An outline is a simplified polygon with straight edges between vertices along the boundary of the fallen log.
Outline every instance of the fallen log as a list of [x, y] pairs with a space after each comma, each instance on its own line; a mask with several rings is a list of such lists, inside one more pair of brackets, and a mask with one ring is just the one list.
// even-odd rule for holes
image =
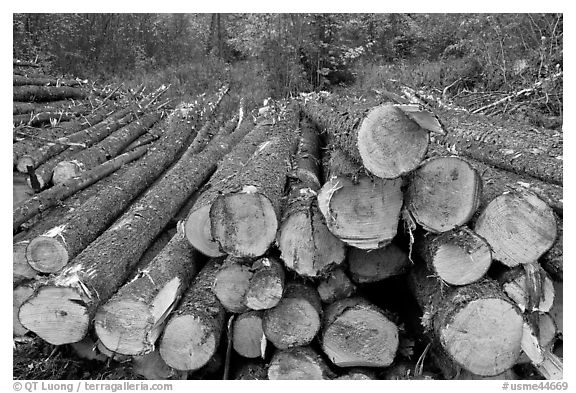
[[46, 86], [57, 86], [55, 87], [64, 86], [68, 86], [72, 87], [81, 85], [81, 82], [79, 80], [44, 77], [43, 78], [37, 77], [29, 77], [17, 75], [13, 75], [13, 86], [23, 86], [27, 85]]
[[393, 243], [378, 249], [368, 251], [355, 248], [351, 248], [348, 254], [348, 259], [350, 276], [353, 281], [358, 284], [363, 284], [376, 282], [384, 280], [388, 278], [406, 273], [412, 265], [406, 252]]
[[311, 120], [324, 130], [338, 147], [346, 152], [356, 163], [364, 166], [371, 174], [383, 178], [396, 178], [409, 172], [416, 168], [425, 157], [429, 139], [428, 131], [424, 130], [415, 122], [410, 119], [398, 108], [389, 104], [380, 105], [379, 100], [369, 100], [361, 103], [351, 99], [331, 105], [320, 103], [315, 100], [308, 100], [304, 102], [303, 109]]
[[282, 298], [285, 286], [285, 274], [283, 264], [278, 260], [272, 257], [264, 257], [253, 262], [251, 267], [252, 275], [249, 281], [247, 289], [245, 293], [245, 303], [248, 308], [252, 310], [265, 310], [276, 306]]
[[31, 114], [15, 115], [13, 117], [13, 126], [17, 127], [18, 126], [25, 125], [37, 127], [46, 124], [56, 124], [70, 120], [80, 116], [88, 112], [86, 108], [83, 107], [79, 108], [70, 108], [72, 109], [67, 111], [45, 112]]
[[281, 350], [277, 350], [272, 357], [268, 370], [268, 380], [327, 380], [331, 379], [335, 376], [326, 363], [318, 353], [309, 346], [304, 346], [300, 347]]
[[479, 174], [465, 161], [457, 157], [434, 157], [424, 162], [420, 167], [410, 174], [408, 187], [405, 195], [405, 199], [407, 208], [416, 222], [429, 232], [436, 233], [446, 232], [467, 223], [479, 207], [482, 193], [482, 181]]
[[277, 235], [277, 243], [281, 253], [281, 257], [287, 268], [305, 277], [315, 277], [320, 276], [335, 266], [341, 264], [345, 258], [345, 244], [330, 232], [318, 208], [316, 199], [317, 193], [321, 187], [320, 154], [319, 137], [307, 119], [303, 119], [300, 126], [301, 134], [290, 177], [289, 184], [290, 190], [288, 195], [287, 206], [283, 214], [282, 222]]
[[282, 298], [278, 304], [274, 307], [265, 311], [263, 321], [263, 329], [267, 339], [278, 349], [283, 349], [310, 344], [320, 329], [320, 319], [322, 311], [321, 301], [316, 290], [310, 286], [299, 283], [294, 282], [287, 284]]
[[488, 242], [493, 252], [493, 258], [510, 267], [537, 261], [545, 252], [551, 248], [557, 238], [557, 223], [552, 209], [544, 202], [531, 192], [522, 190], [502, 194], [491, 201], [481, 212], [474, 225], [474, 231]]
[[452, 285], [466, 285], [480, 280], [487, 272], [491, 265], [492, 255], [489, 244], [474, 232], [466, 227], [462, 227], [437, 235], [428, 233], [417, 236], [414, 246], [414, 250], [427, 265], [428, 269], [437, 277], [446, 283]]
[[[131, 152], [125, 153], [89, 170], [84, 172], [79, 176], [73, 177], [35, 195], [21, 204], [13, 212], [13, 228], [15, 229], [34, 216], [42, 212], [79, 191], [91, 185], [115, 171], [125, 164], [140, 158], [147, 152], [148, 146], [143, 146]], [[58, 270], [50, 270], [45, 272], [54, 272]]]
[[19, 115], [32, 113], [36, 113], [60, 111], [64, 111], [75, 112], [70, 108], [87, 108], [84, 101], [80, 101], [76, 102], [73, 100], [62, 100], [60, 101], [54, 101], [47, 104], [45, 103], [21, 102], [13, 102], [13, 115]]
[[133, 121], [127, 125], [119, 129], [108, 136], [98, 143], [86, 149], [79, 151], [67, 160], [61, 161], [54, 167], [53, 172], [52, 180], [54, 184], [58, 184], [62, 183], [115, 157], [129, 144], [145, 132], [155, 123], [160, 120], [161, 113], [157, 112], [153, 112], [143, 116], [141, 119]]
[[250, 311], [241, 314], [236, 317], [233, 324], [233, 348], [238, 354], [246, 358], [253, 358], [264, 357], [264, 353], [266, 346], [266, 339], [262, 327], [262, 311]]
[[[396, 236], [401, 207], [403, 202], [403, 196], [401, 191], [402, 179], [390, 179], [372, 178], [362, 173], [361, 169], [350, 161], [343, 152], [337, 150], [332, 152], [330, 160], [330, 177], [320, 190], [318, 194], [318, 206], [325, 219], [327, 226], [331, 233], [346, 243], [357, 248], [366, 249], [374, 249], [384, 247]], [[350, 177], [349, 173], [356, 173]]]
[[108, 301], [99, 308], [94, 318], [95, 331], [98, 337], [106, 347], [118, 353], [128, 355], [143, 355], [153, 350], [156, 341], [160, 335], [170, 314], [177, 304], [189, 283], [199, 269], [200, 261], [198, 256], [184, 238], [183, 234], [177, 233], [160, 252], [156, 257], [146, 264], [140, 264], [137, 272], [131, 280], [120, 288]]
[[322, 349], [332, 363], [339, 367], [386, 367], [393, 363], [399, 344], [398, 328], [390, 315], [362, 298], [354, 297], [335, 302], [328, 306], [325, 311], [322, 324], [322, 330], [320, 338]]
[[[200, 153], [195, 154], [189, 149], [174, 166], [107, 230], [76, 257], [73, 263], [39, 289], [35, 297], [25, 303], [20, 313], [21, 322], [49, 342], [77, 342], [86, 335], [89, 324], [98, 306], [110, 298], [124, 282], [145, 250], [162, 229], [213, 171], [219, 159], [223, 156], [245, 135], [241, 132], [234, 132], [227, 136], [214, 138]], [[59, 309], [68, 314], [63, 318], [59, 316], [60, 328], [56, 331], [47, 328], [50, 324], [48, 317], [41, 321], [34, 317], [39, 311], [47, 309]], [[52, 288], [58, 288], [63, 296], [55, 303], [50, 294]], [[185, 119], [178, 122], [180, 128], [186, 124]], [[47, 311], [51, 316], [59, 313]]]
[[58, 87], [52, 86], [35, 86], [13, 86], [13, 101], [31, 101], [35, 102], [54, 101], [65, 99], [83, 99], [87, 97], [87, 93], [81, 89], [73, 87], [62, 86]]
[[520, 353], [523, 330], [523, 318], [520, 310], [501, 290], [495, 280], [485, 279], [462, 287], [442, 287], [440, 281], [421, 265], [417, 265], [410, 271], [408, 283], [423, 312], [422, 325], [434, 344], [440, 349], [445, 361], [463, 368], [475, 374], [483, 376], [493, 376], [504, 372], [514, 365]]
[[178, 370], [197, 370], [207, 364], [217, 350], [224, 329], [225, 317], [225, 311], [211, 289], [215, 274], [219, 267], [221, 260], [212, 258], [202, 269], [193, 281], [190, 287], [184, 294], [178, 306], [168, 321], [159, 345], [159, 350], [162, 357], [168, 365]]
[[330, 304], [336, 301], [350, 297], [356, 292], [356, 286], [351, 281], [341, 267], [338, 267], [331, 271], [324, 277], [320, 279], [317, 288], [319, 295], [323, 303]]
[[233, 186], [217, 197], [212, 204], [210, 211], [211, 232], [214, 239], [219, 245], [221, 251], [237, 257], [257, 257], [263, 255], [275, 240], [280, 220], [286, 178], [291, 157], [296, 147], [297, 140], [295, 132], [298, 122], [298, 114], [291, 108], [287, 108], [286, 118], [273, 125], [275, 136], [260, 146], [255, 154], [239, 173], [235, 176], [227, 186]]

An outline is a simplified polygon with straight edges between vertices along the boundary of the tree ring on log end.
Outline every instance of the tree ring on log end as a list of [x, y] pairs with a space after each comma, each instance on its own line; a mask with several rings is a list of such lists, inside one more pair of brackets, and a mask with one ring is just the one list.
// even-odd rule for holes
[[27, 155], [23, 155], [18, 159], [16, 169], [17, 167], [18, 172], [23, 173], [28, 173], [28, 166], [35, 167], [35, 162], [33, 158]]
[[275, 239], [278, 227], [278, 222], [273, 204], [265, 195], [257, 192], [239, 192], [219, 196], [212, 205], [210, 211], [211, 229], [213, 237], [219, 244], [222, 251], [230, 255], [238, 257], [259, 257], [266, 252]]
[[89, 324], [89, 316], [82, 297], [75, 288], [51, 286], [44, 286], [39, 289], [37, 293], [27, 300], [21, 307], [19, 313], [19, 319], [23, 326], [35, 333], [41, 338], [51, 344], [56, 345], [68, 344], [80, 341], [86, 336]]
[[372, 109], [364, 119], [358, 131], [358, 148], [364, 167], [371, 173], [378, 177], [391, 179], [396, 178], [413, 170], [419, 165], [424, 158], [427, 151], [430, 134], [392, 105], [383, 105]]
[[53, 171], [52, 180], [53, 184], [58, 184], [63, 183], [79, 175], [82, 171], [79, 165], [72, 161], [61, 161], [54, 167]]
[[68, 252], [62, 243], [53, 237], [41, 235], [31, 240], [26, 250], [26, 257], [31, 267], [40, 272], [47, 273], [54, 273], [59, 271], [69, 262]]
[[191, 212], [184, 225], [186, 238], [195, 249], [210, 257], [216, 257], [224, 255], [220, 250], [217, 242], [213, 240], [211, 232], [210, 215], [210, 210], [211, 204], [207, 204]]
[[522, 329], [523, 319], [516, 307], [508, 301], [495, 298], [485, 298], [471, 301], [457, 311], [449, 320], [445, 320], [445, 325], [440, 336], [440, 342], [451, 357], [460, 365], [472, 373], [483, 376], [491, 376], [499, 374], [509, 369], [516, 363], [521, 349]]

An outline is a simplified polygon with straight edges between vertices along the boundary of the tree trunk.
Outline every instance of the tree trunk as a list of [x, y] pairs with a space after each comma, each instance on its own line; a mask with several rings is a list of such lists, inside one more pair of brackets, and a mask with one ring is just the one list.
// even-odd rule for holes
[[438, 235], [430, 234], [422, 234], [418, 236], [414, 245], [414, 249], [427, 265], [428, 269], [437, 277], [448, 284], [457, 286], [470, 284], [479, 280], [487, 273], [492, 261], [491, 249], [488, 243], [481, 237], [466, 227], [462, 227]]
[[356, 297], [338, 301], [327, 307], [324, 314], [322, 331], [320, 340], [324, 353], [328, 356], [332, 363], [339, 367], [386, 367], [393, 363], [399, 343], [398, 327], [385, 312], [362, 298]]
[[338, 150], [332, 150], [330, 160], [330, 177], [320, 190], [318, 194], [318, 206], [325, 219], [327, 226], [331, 233], [346, 243], [357, 248], [366, 249], [377, 249], [389, 244], [396, 235], [400, 213], [403, 201], [403, 196], [401, 191], [402, 179], [390, 179], [372, 178], [364, 174], [348, 176], [348, 174], [362, 172], [361, 168], [351, 162], [345, 154]]
[[80, 116], [88, 112], [88, 110], [82, 107], [77, 109], [73, 108], [69, 111], [51, 112], [44, 112], [31, 114], [15, 115], [13, 117], [13, 126], [15, 127], [23, 125], [33, 126], [35, 127], [54, 122], [58, 123], [68, 121]]
[[54, 184], [60, 184], [77, 176], [83, 172], [91, 169], [115, 157], [129, 144], [145, 132], [155, 123], [160, 120], [161, 112], [153, 112], [142, 117], [119, 129], [98, 143], [89, 148], [79, 151], [67, 160], [61, 161], [54, 167], [52, 180]]
[[378, 249], [368, 251], [355, 248], [350, 249], [348, 256], [349, 270], [351, 278], [355, 283], [360, 284], [379, 282], [388, 278], [406, 273], [412, 265], [406, 252], [393, 243]]
[[94, 319], [95, 330], [98, 337], [106, 347], [118, 353], [129, 355], [143, 355], [153, 350], [154, 346], [164, 327], [167, 318], [175, 307], [186, 289], [190, 281], [199, 269], [200, 262], [199, 257], [184, 238], [183, 234], [177, 233], [155, 258], [145, 265], [140, 264], [137, 273], [134, 278], [120, 288], [111, 299], [99, 308]]
[[449, 131], [446, 136], [437, 139], [438, 143], [449, 148], [452, 153], [457, 153], [505, 170], [522, 175], [527, 175], [551, 183], [562, 185], [563, 181], [563, 163], [561, 134], [551, 142], [549, 136], [518, 129], [507, 129], [488, 120], [484, 117], [463, 114], [455, 111], [441, 111], [439, 115]]
[[160, 354], [168, 365], [178, 370], [197, 370], [207, 364], [217, 350], [224, 329], [225, 319], [225, 311], [211, 289], [215, 274], [220, 266], [221, 259], [211, 259], [203, 268], [192, 283], [190, 288], [185, 292], [182, 299], [167, 324], [159, 345]]
[[390, 179], [399, 177], [415, 169], [425, 157], [429, 139], [428, 132], [411, 120], [399, 109], [389, 104], [380, 105], [378, 100], [369, 100], [365, 102], [358, 102], [351, 99], [338, 101], [333, 105], [324, 104], [313, 100], [306, 101], [303, 108], [309, 118], [327, 133], [336, 145], [343, 150], [358, 164], [362, 165], [372, 174], [379, 177]]
[[326, 276], [320, 279], [317, 288], [319, 295], [323, 303], [330, 304], [336, 301], [350, 297], [356, 292], [356, 286], [355, 286], [341, 267], [337, 267], [329, 272]]
[[70, 87], [38, 86], [13, 86], [13, 101], [30, 101], [35, 102], [54, 101], [72, 98], [73, 99], [83, 99], [87, 97], [87, 95], [85, 91], [78, 88]]
[[541, 256], [553, 246], [557, 236], [557, 223], [552, 209], [534, 194], [524, 189], [503, 194], [492, 200], [481, 212], [474, 225], [474, 231], [488, 242], [493, 252], [493, 258], [510, 267], [537, 261]]
[[417, 223], [430, 233], [441, 233], [451, 230], [468, 222], [479, 207], [482, 193], [482, 180], [479, 174], [465, 161], [457, 157], [435, 157], [426, 161], [409, 176], [409, 183], [405, 198], [407, 208]]
[[[147, 152], [147, 146], [143, 146], [132, 152], [121, 155], [95, 168], [65, 182], [46, 190], [30, 199], [16, 209], [13, 215], [13, 224], [15, 228], [34, 216], [53, 206], [77, 192], [93, 184], [113, 172], [117, 170], [123, 165], [138, 159]], [[35, 254], [39, 251], [42, 252], [42, 248], [32, 247], [29, 254], [27, 256], [36, 270], [46, 273], [54, 273], [59, 271], [64, 265], [57, 264], [52, 266], [53, 260], [49, 259], [45, 261], [41, 254]]]
[[87, 109], [86, 101], [80, 101], [76, 102], [73, 100], [63, 100], [51, 102], [47, 104], [41, 104], [30, 102], [13, 102], [13, 115], [20, 115], [32, 113], [55, 112], [60, 111], [75, 112], [81, 109]]
[[345, 244], [329, 231], [317, 205], [316, 199], [317, 193], [321, 187], [320, 154], [320, 142], [317, 134], [308, 120], [303, 119], [300, 126], [301, 134], [297, 152], [294, 158], [293, 169], [290, 173], [288, 201], [277, 237], [277, 244], [286, 267], [304, 277], [316, 277], [325, 273], [333, 267], [342, 263], [345, 258]]
[[130, 122], [132, 118], [131, 109], [127, 108], [116, 112], [104, 120], [92, 126], [57, 140], [53, 143], [48, 144], [39, 149], [21, 157], [18, 162], [17, 166], [18, 172], [27, 173], [28, 166], [35, 168], [46, 162], [51, 158], [61, 153], [67, 149], [73, 144], [79, 144], [82, 146], [76, 146], [77, 149], [81, 147], [86, 148], [103, 139], [119, 128]]
[[[110, 298], [124, 282], [146, 249], [162, 229], [213, 171], [217, 163], [245, 134], [240, 130], [227, 136], [214, 138], [199, 154], [189, 148], [175, 165], [105, 232], [78, 255], [71, 264], [38, 291], [37, 295], [26, 304], [30, 306], [20, 312], [21, 322], [49, 342], [77, 342], [86, 335], [89, 324], [98, 306]], [[60, 321], [60, 329], [56, 330], [47, 327], [52, 323], [48, 317], [39, 322], [32, 316], [38, 312], [37, 306], [41, 309], [58, 309], [66, 313], [65, 317], [56, 316], [57, 312], [48, 313]], [[55, 287], [63, 296], [55, 302], [50, 294]], [[187, 118], [176, 121], [176, 127], [187, 127]]]
[[39, 77], [28, 77], [17, 75], [13, 75], [13, 86], [23, 86], [27, 85], [46, 86], [68, 86], [72, 87], [82, 85], [78, 80], [68, 79], [62, 79], [58, 78], [56, 79], [48, 77], [41, 78]]
[[238, 354], [246, 358], [253, 358], [264, 357], [264, 353], [266, 346], [266, 339], [262, 327], [262, 311], [250, 311], [241, 314], [236, 317], [233, 324], [233, 348]]
[[283, 349], [310, 344], [320, 329], [320, 318], [322, 311], [320, 297], [314, 287], [294, 282], [287, 284], [282, 298], [279, 303], [275, 307], [265, 311], [264, 315], [263, 324], [264, 333], [269, 341], [273, 343], [276, 348]]
[[330, 380], [335, 376], [321, 356], [309, 346], [304, 346], [295, 348], [281, 350], [277, 350], [272, 357], [268, 371], [268, 380]]
[[422, 325], [434, 344], [440, 348], [447, 362], [454, 363], [475, 374], [483, 376], [497, 375], [511, 368], [519, 357], [523, 330], [523, 317], [518, 307], [509, 300], [494, 280], [486, 279], [462, 287], [442, 287], [441, 282], [422, 266], [415, 266], [409, 276], [409, 285], [411, 290], [423, 311]]
[[257, 257], [263, 255], [275, 240], [281, 215], [281, 211], [288, 167], [297, 142], [296, 132], [298, 121], [298, 114], [288, 107], [287, 119], [273, 125], [275, 136], [262, 144], [251, 159], [233, 179], [227, 185], [226, 191], [216, 198], [210, 209], [211, 232], [214, 239], [219, 245], [221, 251], [237, 257]]

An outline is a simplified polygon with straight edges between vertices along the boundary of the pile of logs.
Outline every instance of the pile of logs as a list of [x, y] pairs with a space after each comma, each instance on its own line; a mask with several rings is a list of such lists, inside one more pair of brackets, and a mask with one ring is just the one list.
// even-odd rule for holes
[[[557, 153], [554, 146], [531, 138], [487, 134], [477, 139], [466, 123], [437, 117], [416, 105], [396, 105], [375, 99], [305, 96], [297, 101], [275, 103], [256, 120], [240, 102], [238, 115], [224, 121], [217, 108], [227, 91], [225, 87], [211, 97], [164, 114], [155, 107], [160, 90], [124, 108], [88, 110], [61, 134], [42, 130], [15, 144], [14, 165], [28, 175], [39, 192], [14, 208], [14, 335], [34, 334], [53, 345], [70, 345], [117, 359], [131, 357], [135, 368], [149, 378], [192, 378], [204, 375], [226, 379], [444, 379], [518, 378], [519, 365], [547, 379], [561, 378], [562, 292], [562, 167], [530, 159], [531, 144], [537, 144], [547, 157]], [[479, 153], [465, 154], [463, 148], [503, 153], [488, 160]], [[513, 153], [500, 152], [508, 139]]]

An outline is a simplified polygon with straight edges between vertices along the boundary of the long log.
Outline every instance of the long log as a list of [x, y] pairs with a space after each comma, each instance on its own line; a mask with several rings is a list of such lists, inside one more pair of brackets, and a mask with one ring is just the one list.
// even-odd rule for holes
[[398, 328], [389, 314], [362, 298], [354, 297], [335, 302], [326, 308], [323, 318], [321, 340], [322, 349], [332, 363], [339, 367], [386, 367], [393, 363], [399, 344]]
[[[93, 184], [128, 163], [138, 159], [144, 155], [148, 151], [148, 146], [143, 146], [133, 151], [121, 155], [89, 171], [85, 172], [81, 175], [59, 184], [36, 195], [19, 206], [13, 213], [13, 226], [16, 228], [34, 216], [53, 206], [77, 192]], [[29, 261], [34, 264], [36, 270], [47, 273], [53, 273], [58, 271], [65, 265], [58, 265], [44, 264], [44, 258], [40, 255], [31, 253], [28, 257]], [[29, 252], [33, 253], [37, 251], [32, 248]]]
[[54, 167], [52, 180], [54, 184], [62, 183], [115, 157], [129, 144], [149, 129], [155, 123], [160, 120], [161, 112], [154, 112], [144, 115], [141, 119], [136, 120], [114, 132], [103, 140], [89, 148], [79, 151], [67, 160], [61, 161]]
[[272, 357], [268, 370], [268, 380], [327, 380], [332, 379], [335, 375], [329, 368], [327, 364], [319, 354], [309, 346], [300, 347], [282, 350], [277, 350]]
[[[235, 132], [227, 136], [214, 138], [200, 153], [191, 154], [190, 148], [161, 180], [152, 187], [105, 232], [78, 255], [72, 263], [48, 283], [40, 288], [35, 297], [28, 301], [21, 309], [20, 318], [24, 325], [29, 327], [47, 341], [66, 342], [78, 341], [86, 335], [90, 321], [99, 305], [110, 298], [126, 279], [142, 254], [161, 230], [214, 170], [217, 162], [245, 135], [241, 132]], [[38, 312], [38, 305], [41, 310], [58, 308], [67, 314], [65, 318], [57, 317], [60, 321], [60, 329], [55, 331], [46, 327], [51, 324], [48, 320], [40, 321], [33, 316]], [[61, 290], [62, 297], [56, 303], [49, 293], [55, 288]], [[186, 123], [185, 119], [180, 121], [181, 127]]]
[[162, 357], [168, 365], [178, 370], [197, 370], [207, 364], [217, 350], [224, 327], [225, 319], [225, 311], [211, 289], [215, 274], [219, 267], [221, 260], [212, 258], [201, 270], [183, 296], [178, 306], [168, 321], [159, 345], [159, 350]]
[[23, 125], [33, 126], [37, 127], [46, 124], [65, 122], [73, 119], [87, 113], [88, 109], [84, 107], [78, 108], [70, 108], [70, 110], [64, 111], [45, 112], [29, 114], [17, 115], [13, 115], [13, 124], [15, 127]]
[[276, 348], [283, 349], [310, 344], [320, 329], [321, 316], [322, 310], [320, 298], [315, 288], [299, 283], [293, 282], [286, 285], [283, 297], [275, 307], [265, 311], [263, 322], [263, 329], [267, 338]]
[[81, 85], [81, 82], [77, 80], [45, 77], [44, 78], [36, 77], [28, 77], [17, 75], [13, 75], [13, 86], [23, 86], [27, 85], [46, 86], [70, 86], [72, 87]]
[[406, 273], [412, 265], [406, 252], [395, 244], [393, 243], [378, 249], [366, 251], [361, 249], [353, 248], [349, 251], [348, 256], [349, 270], [351, 279], [356, 283], [361, 284], [372, 283], [384, 280], [390, 277], [397, 276]]
[[362, 165], [373, 175], [383, 178], [396, 178], [411, 171], [417, 167], [424, 158], [427, 149], [429, 138], [428, 132], [406, 116], [401, 110], [389, 104], [380, 105], [379, 100], [368, 100], [364, 102], [348, 99], [330, 105], [311, 100], [305, 101], [303, 108], [310, 119], [327, 132], [330, 137], [337, 146], [344, 151], [358, 164]]
[[211, 234], [222, 251], [237, 257], [257, 257], [263, 255], [275, 240], [280, 220], [285, 185], [291, 157], [296, 147], [297, 140], [296, 133], [298, 122], [298, 113], [292, 108], [288, 108], [284, 119], [274, 125], [276, 135], [260, 146], [251, 159], [238, 174], [232, 179], [228, 189], [216, 198], [210, 209]]
[[183, 233], [176, 233], [159, 254], [148, 263], [139, 265], [138, 271], [134, 278], [124, 285], [104, 304], [99, 308], [94, 318], [95, 331], [98, 337], [106, 347], [118, 353], [129, 355], [143, 355], [153, 350], [156, 341], [160, 335], [170, 314], [177, 304], [189, 283], [199, 269], [200, 261], [199, 257], [185, 239]]
[[511, 130], [487, 120], [485, 117], [464, 114], [454, 111], [444, 111], [438, 113], [449, 132], [445, 136], [437, 138], [436, 142], [448, 148], [453, 152], [511, 172], [536, 178], [546, 182], [562, 185], [563, 178], [562, 138], [560, 134], [551, 145], [549, 136], [536, 133], [531, 133], [524, 129], [516, 129]]
[[166, 128], [164, 135], [135, 166], [116, 178], [113, 182], [79, 208], [70, 213], [62, 225], [58, 225], [58, 231], [50, 227], [46, 232], [57, 233], [59, 236], [48, 236], [41, 234], [32, 240], [29, 246], [29, 255], [43, 255], [45, 265], [65, 265], [70, 261], [101, 234], [129, 205], [139, 194], [151, 185], [178, 156], [182, 149], [187, 146], [194, 135], [188, 127], [177, 127], [178, 121], [157, 124], [158, 127]]
[[403, 197], [401, 189], [402, 179], [390, 179], [372, 178], [367, 175], [342, 152], [338, 150], [332, 150], [330, 160], [330, 169], [329, 180], [323, 185], [318, 194], [318, 206], [325, 219], [327, 226], [331, 233], [346, 243], [355, 247], [365, 249], [373, 249], [380, 248], [390, 243], [397, 233], [398, 222], [403, 201]]
[[47, 103], [19, 102], [13, 102], [13, 115], [19, 115], [32, 113], [36, 113], [60, 111], [70, 111], [75, 112], [70, 108], [86, 108], [86, 105], [84, 101], [64, 100]]
[[36, 102], [53, 101], [72, 98], [73, 99], [83, 99], [87, 97], [87, 93], [85, 91], [78, 88], [62, 86], [61, 87], [47, 86], [13, 86], [13, 101], [32, 101]]
[[345, 258], [345, 244], [330, 232], [318, 208], [316, 197], [322, 183], [320, 163], [321, 162], [319, 137], [307, 119], [302, 119], [300, 127], [301, 134], [290, 177], [290, 190], [288, 196], [287, 204], [277, 236], [277, 244], [286, 267], [302, 276], [311, 277], [320, 276], [335, 266], [341, 264]]
[[409, 286], [423, 313], [422, 325], [434, 344], [441, 348], [447, 360], [475, 374], [483, 376], [491, 376], [499, 374], [511, 368], [519, 357], [523, 330], [523, 318], [520, 310], [501, 290], [495, 281], [487, 279], [461, 287], [442, 287], [440, 281], [421, 265], [416, 265], [409, 275]]

